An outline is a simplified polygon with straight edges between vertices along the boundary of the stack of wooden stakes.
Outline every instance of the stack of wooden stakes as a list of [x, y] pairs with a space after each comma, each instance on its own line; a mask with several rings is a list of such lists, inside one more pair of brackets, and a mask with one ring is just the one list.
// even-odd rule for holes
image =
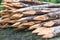
[[[60, 7], [60, 5], [58, 4], [52, 4], [40, 2], [36, 2], [32, 1], [34, 2], [30, 1], [20, 1], [19, 0], [15, 1], [11, 2], [13, 1], [5, 1], [5, 3], [1, 3], [4, 5], [1, 7], [6, 8], [5, 10], [1, 11], [2, 17], [1, 15], [0, 23], [0, 27], [1, 29], [8, 28], [10, 27], [15, 29], [16, 30], [21, 30], [27, 28], [28, 30], [32, 30], [32, 33], [35, 34], [35, 33], [43, 38], [51, 38], [55, 36], [59, 35], [60, 31], [60, 8], [57, 7]], [[55, 7], [55, 8], [54, 9], [54, 7]]]

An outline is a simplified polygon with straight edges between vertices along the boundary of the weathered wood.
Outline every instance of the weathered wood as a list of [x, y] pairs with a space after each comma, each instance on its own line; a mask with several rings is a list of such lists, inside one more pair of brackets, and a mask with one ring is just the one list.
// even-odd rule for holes
[[55, 29], [53, 28], [44, 28], [44, 29], [39, 31], [38, 34], [38, 35], [42, 35], [47, 34], [54, 32]]
[[60, 19], [55, 19], [57, 20], [53, 20], [45, 22], [40, 23], [41, 26], [46, 27], [50, 27], [60, 25]]
[[51, 4], [53, 5], [49, 5], [48, 8], [60, 8], [60, 4]]
[[55, 36], [58, 36], [60, 33], [60, 26], [56, 26], [56, 27], [51, 28], [54, 29], [51, 33], [46, 34], [41, 37], [43, 38], [51, 38]]
[[20, 12], [18, 11], [22, 12], [21, 11], [33, 10], [36, 10], [47, 9], [45, 10], [49, 9], [53, 9], [51, 10], [55, 9], [59, 9], [57, 8], [44, 8], [48, 6], [48, 4], [44, 5], [42, 5], [32, 6], [24, 8], [18, 9], [12, 12]]
[[44, 3], [39, 1], [39, 2], [28, 1], [19, 1], [22, 2], [26, 4], [35, 5], [33, 4], [37, 5], [35, 4], [39, 5]]
[[35, 17], [34, 20], [39, 20], [43, 21], [55, 19], [60, 18], [60, 11], [56, 11], [58, 12], [54, 12], [43, 15]]
[[41, 37], [43, 38], [53, 38], [54, 36], [51, 32], [50, 34], [46, 34]]
[[[37, 16], [32, 16], [21, 18], [18, 20], [16, 20], [20, 22], [25, 21], [30, 21], [34, 20], [41, 21], [45, 21], [49, 19], [49, 17], [45, 15], [41, 15]], [[54, 19], [54, 18], [53, 17], [53, 19]]]
[[0, 18], [9, 18], [11, 16], [9, 15], [5, 15]]
[[30, 10], [39, 10], [48, 5], [38, 5], [36, 6], [32, 6], [24, 8], [18, 9], [12, 12], [18, 12]]
[[12, 19], [18, 19], [22, 17], [24, 15], [22, 14], [16, 13], [18, 14], [14, 14], [9, 18]]
[[0, 25], [1, 23], [5, 23], [11, 20], [10, 19], [10, 18], [6, 18], [2, 20], [0, 20]]
[[[15, 2], [17, 3], [13, 2], [11, 3], [2, 3], [2, 5], [7, 5], [7, 6], [19, 8], [26, 7], [30, 6], [30, 5], [22, 3], [23, 2]], [[0, 7], [2, 7], [1, 5]]]
[[31, 11], [26, 11], [22, 13], [25, 15], [40, 15], [45, 14], [51, 12], [50, 10], [39, 10], [41, 11], [29, 10]]
[[16, 8], [5, 5], [3, 5], [3, 8], [6, 8], [12, 10], [16, 10]]
[[7, 22], [6, 24], [5, 24], [1, 26], [0, 27], [2, 29], [8, 28], [9, 26]]
[[16, 23], [10, 26], [12, 27], [16, 27], [22, 23], [20, 22], [18, 22]]
[[25, 23], [27, 24], [26, 25], [30, 25], [28, 23], [34, 22], [32, 23], [36, 24], [41, 23], [41, 21], [32, 21], [28, 22], [16, 22], [16, 23], [11, 26], [15, 26], [20, 25], [20, 23], [24, 24], [25, 25]]
[[41, 27], [39, 28], [38, 28], [32, 31], [33, 35], [35, 33], [40, 33], [38, 32], [42, 30], [45, 29], [45, 27]]
[[7, 15], [13, 13], [11, 11], [6, 9], [7, 10], [2, 10], [1, 12], [2, 16]]
[[46, 27], [51, 27], [55, 25], [55, 26], [60, 25], [60, 19], [55, 19], [57, 20], [52, 20], [41, 24]]
[[22, 28], [22, 29], [35, 25], [33, 24], [37, 24], [41, 22], [42, 21], [32, 21], [28, 22], [24, 22], [26, 23], [18, 22], [14, 24], [10, 26], [12, 26], [12, 27], [18, 30]]
[[26, 6], [19, 3], [11, 3], [13, 6], [14, 7], [19, 8], [24, 7]]
[[30, 30], [36, 29], [41, 27], [41, 25], [40, 24], [36, 24], [32, 26], [27, 29]]
[[19, 2], [21, 0], [4, 0], [4, 2], [9, 2], [7, 3], [14, 2]]
[[25, 22], [33, 20], [34, 17], [37, 17], [35, 16], [31, 16], [29, 17], [25, 17], [18, 20], [17, 21], [21, 22]]
[[10, 3], [15, 2], [19, 2], [20, 1], [20, 2], [32, 4], [32, 3], [35, 4], [42, 4], [44, 2], [36, 1], [38, 2], [34, 1], [25, 0], [8, 0], [10, 1], [6, 0], [4, 1]]
[[6, 23], [8, 23], [12, 24], [16, 23], [16, 20], [11, 20]]
[[24, 29], [31, 26], [35, 24], [34, 22], [29, 22], [20, 24], [18, 22], [17, 26], [15, 26], [13, 24], [13, 29], [15, 27], [15, 31], [16, 30]]

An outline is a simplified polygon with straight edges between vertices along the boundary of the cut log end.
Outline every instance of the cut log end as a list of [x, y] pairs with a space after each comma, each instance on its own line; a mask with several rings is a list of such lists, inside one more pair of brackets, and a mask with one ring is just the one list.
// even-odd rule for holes
[[24, 15], [22, 14], [15, 14], [11, 16], [10, 19], [18, 19], [22, 17]]
[[49, 18], [44, 15], [40, 16], [38, 16], [33, 19], [36, 20], [44, 21], [48, 19]]
[[43, 38], [53, 38], [55, 36], [52, 34], [46, 34], [41, 37]]
[[26, 20], [16, 20], [19, 22], [29, 22]]
[[8, 18], [4, 18], [6, 19], [0, 20], [0, 23], [4, 23], [10, 21], [10, 19]]
[[12, 20], [7, 23], [12, 23], [12, 24], [16, 23], [16, 20]]
[[[54, 28], [44, 28], [44, 29], [39, 31], [38, 35], [40, 36], [52, 33], [54, 32]], [[48, 37], [50, 37], [49, 35]]]
[[23, 23], [23, 25], [30, 26], [34, 25], [36, 23], [32, 22], [26, 22], [28, 23]]
[[42, 12], [48, 13], [52, 11], [49, 10], [39, 10]]
[[27, 26], [26, 27], [21, 24], [17, 26], [15, 27], [17, 28], [13, 28], [16, 30], [20, 30], [26, 28]]
[[16, 26], [20, 25], [21, 22], [18, 22], [14, 24], [13, 23], [12, 27], [18, 27]]
[[32, 30], [35, 29], [40, 28], [41, 25], [40, 24], [36, 24], [28, 28], [28, 30]]
[[10, 25], [6, 24], [1, 27], [0, 28], [3, 29], [10, 27], [8, 26]]
[[9, 15], [4, 15], [6, 16], [2, 16], [2, 18], [9, 18]]
[[35, 33], [39, 33], [39, 31], [44, 29], [44, 27], [39, 27], [41, 28], [38, 28], [31, 32], [34, 34]]
[[33, 15], [37, 12], [32, 10], [30, 11], [23, 12], [23, 14], [32, 15]]
[[16, 8], [11, 7], [7, 5], [3, 5], [3, 8], [6, 8], [12, 10], [16, 10]]
[[46, 23], [42, 26], [48, 27], [52, 27], [55, 23], [52, 21]]

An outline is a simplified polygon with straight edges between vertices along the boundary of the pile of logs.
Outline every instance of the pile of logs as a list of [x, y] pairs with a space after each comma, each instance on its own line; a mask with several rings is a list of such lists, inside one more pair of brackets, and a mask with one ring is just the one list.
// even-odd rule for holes
[[42, 37], [43, 38], [51, 38], [55, 36], [59, 35], [60, 31], [60, 7], [59, 9], [60, 5], [60, 4], [53, 4], [47, 3], [36, 1], [30, 1], [32, 0], [27, 1], [15, 0], [11, 1], [13, 0], [5, 0], [5, 2], [1, 4], [4, 6], [0, 6], [6, 9], [0, 12], [1, 14], [0, 25], [0, 29], [11, 28], [13, 28], [15, 30], [21, 30], [27, 28], [25, 29], [32, 30], [32, 33], [35, 34], [36, 34]]

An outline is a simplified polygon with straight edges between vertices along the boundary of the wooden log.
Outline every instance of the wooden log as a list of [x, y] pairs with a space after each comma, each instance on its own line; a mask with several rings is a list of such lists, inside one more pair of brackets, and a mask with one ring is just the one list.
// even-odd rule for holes
[[[17, 19], [22, 17], [31, 16], [36, 15], [45, 14], [49, 12], [50, 11], [43, 11], [42, 9], [43, 12], [38, 11], [40, 12], [32, 11], [23, 12], [21, 15], [20, 13], [16, 14], [12, 13], [13, 15], [9, 18], [13, 19]], [[32, 13], [31, 14], [31, 12], [32, 12]]]
[[[52, 12], [51, 10], [41, 10], [41, 11], [34, 11], [34, 10], [26, 11], [26, 12], [23, 12], [23, 16], [29, 16], [30, 15], [31, 16], [31, 15], [40, 15], [40, 14], [46, 14], [46, 13], [49, 13], [51, 11]], [[11, 13], [10, 10], [8, 11], [6, 10], [6, 12], [5, 13], [3, 13], [4, 11], [2, 13], [2, 15], [6, 15], [9, 14], [9, 12]], [[56, 11], [58, 11], [57, 9]], [[13, 12], [12, 14], [14, 14]], [[33, 12], [31, 13], [31, 12]], [[7, 13], [8, 12], [8, 13]]]
[[32, 3], [35, 4], [42, 4], [44, 2], [36, 1], [38, 2], [34, 1], [32, 1], [26, 0], [28, 1], [24, 0], [9, 0], [10, 1], [6, 0], [4, 1], [10, 3], [15, 2], [19, 2], [20, 1], [20, 2], [32, 4]]
[[17, 10], [15, 8], [5, 5], [3, 5], [3, 8], [6, 8], [12, 10]]
[[4, 10], [0, 12], [2, 15], [2, 16], [7, 15], [7, 10]]
[[56, 26], [56, 27], [51, 28], [54, 29], [50, 34], [48, 31], [48, 34], [45, 34], [41, 37], [44, 38], [52, 38], [59, 35], [60, 33], [60, 26]]
[[16, 23], [16, 20], [11, 20], [6, 23], [8, 23], [12, 24]]
[[60, 25], [60, 19], [56, 19], [56, 20], [47, 21], [47, 22], [40, 23], [40, 25], [46, 27], [50, 27]]
[[6, 5], [12, 7], [13, 7], [12, 3], [2, 3], [2, 5]]
[[14, 30], [22, 30], [28, 27], [26, 26], [22, 26], [22, 24], [20, 25], [19, 26], [14, 28], [13, 26]]
[[18, 9], [12, 12], [18, 12], [30, 10], [36, 10], [47, 9], [45, 10], [50, 9], [59, 9], [57, 8], [44, 8], [48, 6], [48, 4], [46, 5], [42, 5], [32, 6], [24, 8]]
[[46, 28], [45, 27], [41, 27], [39, 28], [38, 28], [31, 32], [34, 34], [37, 33], [40, 33], [38, 32], [42, 30]]
[[25, 6], [19, 3], [12, 3], [13, 7], [20, 8]]
[[27, 23], [23, 23], [22, 25], [26, 26], [24, 25], [29, 26], [36, 24], [33, 22], [29, 22]]
[[16, 23], [10, 26], [12, 27], [16, 27], [22, 23], [20, 22], [18, 22]]
[[[59, 11], [55, 12], [55, 15], [53, 11], [52, 13], [46, 14], [45, 15], [40, 15], [40, 16], [30, 16], [30, 17], [25, 17], [18, 20], [16, 21], [23, 22], [25, 21], [26, 22], [26, 21], [31, 21], [31, 20], [39, 20], [40, 21], [52, 20], [52, 19], [60, 18], [60, 12]], [[53, 16], [54, 15], [54, 16]]]
[[16, 21], [20, 22], [27, 22], [33, 20], [34, 17], [37, 17], [35, 16], [32, 16], [28, 17], [22, 18]]
[[15, 21], [17, 20], [10, 20], [6, 18], [1, 20], [0, 19], [0, 24], [4, 25], [5, 24], [7, 23], [11, 25], [17, 22]]
[[[19, 22], [12, 25], [14, 28], [14, 26], [17, 27], [16, 25], [28, 26], [30, 26], [36, 23], [32, 22], [29, 22], [23, 23]], [[20, 25], [20, 23], [21, 23], [21, 24]]]
[[38, 35], [42, 35], [47, 34], [54, 32], [54, 28], [44, 28], [44, 29], [39, 31], [38, 34]]
[[18, 27], [16, 26], [21, 24], [20, 23], [24, 24], [25, 26], [25, 24], [28, 25], [28, 23], [34, 22], [32, 23], [36, 24], [41, 23], [41, 21], [32, 21], [28, 22], [18, 22], [12, 25], [13, 26]]
[[[7, 6], [19, 8], [26, 7], [30, 6], [30, 5], [22, 3], [23, 2], [13, 2], [11, 3], [2, 3], [2, 5], [7, 5]], [[2, 7], [1, 5], [0, 7]]]
[[10, 18], [6, 18], [2, 20], [0, 20], [0, 24], [3, 23], [9, 22], [10, 20]]
[[[34, 22], [27, 22], [29, 23], [24, 23], [20, 24], [17, 26], [15, 26], [15, 30], [19, 30], [24, 29], [31, 26], [35, 24]], [[14, 28], [14, 27], [13, 26], [13, 28]]]
[[40, 21], [28, 21], [31, 22], [35, 22], [33, 23], [38, 24], [42, 22]]
[[21, 0], [4, 0], [4, 2], [9, 2], [7, 3], [14, 2], [19, 2]]
[[54, 12], [43, 15], [35, 17], [34, 20], [39, 20], [43, 21], [55, 19], [60, 18], [60, 12], [58, 11], [56, 12]]
[[36, 24], [32, 26], [27, 29], [30, 30], [36, 29], [41, 27], [41, 25], [40, 24]]
[[16, 2], [15, 4], [13, 1], [12, 5], [15, 5], [17, 7], [29, 7], [30, 5], [20, 2]]
[[41, 10], [41, 12], [39, 11], [30, 10], [32, 11], [23, 12], [22, 14], [18, 13], [19, 14], [12, 13], [13, 15], [9, 18], [13, 19], [17, 19], [18, 18], [30, 16], [38, 15], [42, 14], [40, 15], [45, 14], [51, 12], [49, 11], [45, 10], [47, 11]]
[[14, 12], [18, 12], [30, 10], [39, 10], [48, 5], [38, 5], [36, 6], [32, 6], [24, 8], [21, 8], [14, 11], [12, 10]]
[[18, 14], [14, 14], [9, 18], [12, 19], [18, 19], [22, 17], [24, 15], [22, 14], [16, 13]]
[[9, 15], [5, 15], [0, 18], [9, 18], [11, 16]]
[[[16, 29], [16, 30], [23, 29], [24, 29], [33, 25], [37, 23], [39, 21], [32, 21], [30, 22], [26, 22], [24, 23], [18, 22], [12, 25], [12, 27]], [[40, 24], [40, 21], [39, 22]]]
[[5, 24], [1, 26], [0, 27], [2, 29], [8, 28], [9, 26], [7, 22], [6, 24]]
[[51, 27], [55, 25], [55, 26], [60, 25], [60, 19], [55, 19], [57, 20], [52, 20], [41, 24], [46, 27]]
[[39, 10], [41, 11], [29, 10], [31, 11], [26, 11], [22, 13], [25, 15], [40, 15], [45, 14], [51, 12], [50, 10]]
[[50, 34], [46, 34], [41, 37], [43, 38], [53, 38], [54, 36], [51, 32]]
[[12, 12], [11, 11], [6, 9], [7, 10], [4, 10], [1, 12], [2, 16], [11, 14]]
[[60, 4], [51, 4], [53, 5], [49, 5], [48, 8], [60, 8]]
[[40, 16], [35, 16], [25, 17], [18, 20], [17, 19], [18, 22], [29, 21], [35, 20], [38, 21], [45, 21], [49, 19], [50, 18], [45, 15], [38, 15]]
[[33, 4], [38, 5], [43, 4], [43, 2], [37, 1], [39, 2], [29, 1], [19, 1], [25, 3], [26, 4], [35, 5]]

